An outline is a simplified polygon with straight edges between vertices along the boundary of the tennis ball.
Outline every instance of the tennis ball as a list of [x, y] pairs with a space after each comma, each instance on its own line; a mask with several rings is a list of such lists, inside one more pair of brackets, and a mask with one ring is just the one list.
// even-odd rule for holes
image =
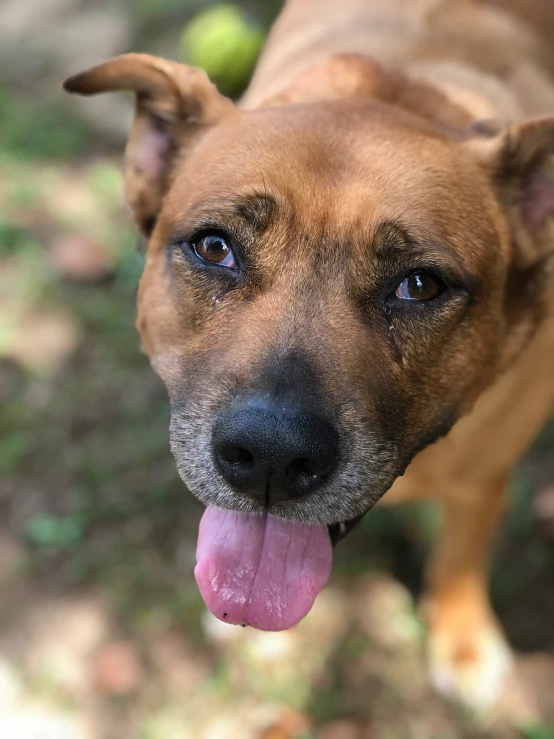
[[264, 41], [264, 31], [237, 6], [233, 4], [219, 4], [195, 15], [183, 30], [179, 45], [179, 56], [182, 61], [204, 69], [222, 93], [233, 96], [241, 92], [247, 84]]

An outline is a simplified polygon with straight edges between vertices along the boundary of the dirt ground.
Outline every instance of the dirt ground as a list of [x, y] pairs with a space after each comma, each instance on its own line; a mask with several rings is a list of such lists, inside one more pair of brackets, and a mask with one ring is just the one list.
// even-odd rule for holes
[[[499, 706], [488, 715], [474, 716], [437, 698], [429, 687], [425, 667], [424, 628], [417, 611], [424, 558], [441, 514], [430, 505], [374, 510], [337, 550], [332, 578], [307, 619], [290, 632], [270, 634], [220, 624], [207, 615], [193, 579], [197, 526], [202, 509], [180, 482], [168, 447], [168, 406], [164, 389], [141, 352], [134, 326], [134, 296], [142, 265], [141, 247], [123, 203], [118, 156], [127, 107], [115, 123], [88, 117], [61, 97], [58, 81], [87, 57], [105, 56], [143, 40], [150, 49], [171, 47], [177, 3], [163, 2], [164, 13], [142, 0], [144, 17], [124, 12], [117, 3], [95, 5], [56, 0], [43, 20], [35, 13], [33, 25], [19, 18], [25, 5], [7, 0], [0, 10], [0, 29], [9, 31], [0, 44], [0, 62], [26, 38], [34, 52], [0, 71], [0, 738], [17, 739], [361, 739], [554, 738], [554, 423], [547, 427], [513, 477], [511, 507], [491, 560], [494, 605], [516, 654], [516, 672]], [[85, 9], [100, 41], [93, 49], [79, 43]], [[73, 41], [56, 57], [55, 13], [65, 14], [64, 34]]]

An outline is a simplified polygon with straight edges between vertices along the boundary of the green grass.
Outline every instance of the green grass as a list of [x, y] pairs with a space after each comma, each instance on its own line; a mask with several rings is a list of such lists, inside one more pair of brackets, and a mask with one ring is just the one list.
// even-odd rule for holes
[[36, 102], [33, 96], [23, 98], [4, 87], [0, 87], [0, 139], [3, 148], [13, 156], [25, 161], [41, 158], [58, 159], [69, 159], [82, 153], [91, 137], [90, 128], [80, 120], [72, 116], [68, 110], [52, 101]]
[[538, 724], [532, 724], [534, 725], [525, 726], [521, 727], [522, 735], [527, 739], [554, 739], [554, 726], [549, 726]]

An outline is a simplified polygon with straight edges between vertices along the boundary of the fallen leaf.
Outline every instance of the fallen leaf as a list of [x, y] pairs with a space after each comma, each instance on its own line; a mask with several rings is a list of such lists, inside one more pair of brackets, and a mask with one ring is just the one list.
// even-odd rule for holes
[[56, 238], [50, 245], [48, 252], [49, 259], [55, 270], [66, 279], [76, 282], [97, 282], [107, 278], [112, 274], [115, 268], [115, 261], [114, 256], [105, 244], [98, 240], [94, 240], [83, 234], [64, 234]]
[[126, 642], [113, 642], [102, 647], [94, 660], [93, 673], [93, 681], [96, 688], [99, 692], [108, 695], [119, 696], [129, 694], [137, 690], [143, 681], [144, 677], [144, 671], [134, 646]]

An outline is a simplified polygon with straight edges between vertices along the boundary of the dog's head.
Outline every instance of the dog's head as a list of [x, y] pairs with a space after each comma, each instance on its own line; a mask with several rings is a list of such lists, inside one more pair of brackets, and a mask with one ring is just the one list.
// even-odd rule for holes
[[68, 80], [67, 90], [87, 94], [126, 88], [137, 93], [136, 119], [126, 152], [126, 192], [137, 223], [149, 240], [144, 273], [140, 284], [138, 326], [146, 349], [168, 389], [172, 406], [171, 443], [183, 480], [204, 503], [239, 511], [265, 511], [300, 521], [339, 524], [364, 513], [383, 495], [417, 452], [444, 434], [523, 347], [542, 316], [554, 203], [554, 181], [546, 168], [554, 147], [554, 119], [530, 121], [489, 136], [459, 132], [464, 115], [429, 91], [420, 94], [366, 60], [340, 59], [332, 75], [327, 66], [258, 110], [240, 110], [220, 95], [201, 71], [143, 55], [126, 55]]

